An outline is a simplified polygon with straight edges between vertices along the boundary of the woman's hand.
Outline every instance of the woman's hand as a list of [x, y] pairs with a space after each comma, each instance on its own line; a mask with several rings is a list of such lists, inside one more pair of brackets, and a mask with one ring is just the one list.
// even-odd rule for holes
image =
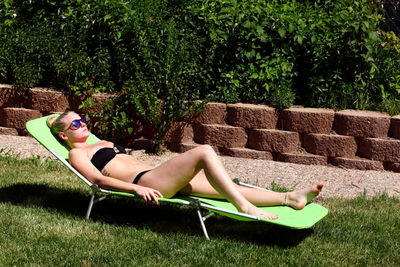
[[134, 192], [135, 194], [144, 199], [147, 203], [152, 202], [159, 204], [158, 199], [163, 197], [161, 193], [157, 190], [147, 187], [145, 187], [137, 185], [137, 187]]

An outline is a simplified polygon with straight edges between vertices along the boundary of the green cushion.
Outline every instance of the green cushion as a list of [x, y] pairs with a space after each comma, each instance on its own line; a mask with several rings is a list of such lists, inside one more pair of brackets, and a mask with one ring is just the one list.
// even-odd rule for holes
[[[205, 207], [206, 209], [230, 218], [242, 221], [262, 221], [279, 225], [296, 229], [304, 229], [312, 227], [316, 223], [328, 214], [328, 210], [324, 207], [315, 203], [308, 203], [302, 210], [296, 210], [290, 207], [286, 206], [260, 207], [262, 209], [270, 213], [278, 215], [280, 217], [274, 220], [262, 219], [264, 218], [256, 219], [248, 218], [244, 216], [233, 214], [238, 212], [234, 205], [224, 200], [213, 199], [190, 196], [175, 196], [174, 198], [168, 199], [163, 198], [158, 200], [161, 202], [175, 203], [190, 202], [194, 200], [200, 200], [202, 203], [210, 205], [211, 207]], [[113, 194], [139, 198], [133, 194], [122, 192], [113, 192]], [[212, 207], [220, 208], [230, 212], [219, 211], [212, 208]]]

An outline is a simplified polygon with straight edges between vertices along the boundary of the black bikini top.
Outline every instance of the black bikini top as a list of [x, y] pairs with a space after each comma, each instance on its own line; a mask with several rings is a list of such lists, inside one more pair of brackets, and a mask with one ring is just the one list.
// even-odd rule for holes
[[126, 149], [119, 145], [114, 145], [114, 147], [113, 148], [109, 147], [105, 147], [98, 150], [93, 156], [91, 160], [91, 161], [96, 168], [100, 171], [104, 168], [105, 165], [109, 162], [118, 154], [126, 154]]

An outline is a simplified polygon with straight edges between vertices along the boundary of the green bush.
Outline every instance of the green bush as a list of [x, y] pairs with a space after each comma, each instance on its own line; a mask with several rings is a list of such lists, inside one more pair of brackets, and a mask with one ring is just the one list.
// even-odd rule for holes
[[[4, 0], [0, 5], [0, 82], [12, 83], [20, 90], [39, 85], [74, 91], [76, 95], [89, 96], [94, 93], [111, 93], [117, 96], [103, 107], [98, 125], [104, 135], [115, 138], [135, 132], [131, 125], [138, 117], [146, 120], [158, 130], [154, 137], [159, 141], [170, 125], [191, 110], [190, 100], [199, 99], [226, 102], [261, 103], [283, 108], [296, 104], [314, 107], [370, 109], [387, 111], [391, 114], [400, 113], [400, 75], [398, 69], [400, 61], [400, 40], [395, 34], [378, 29], [383, 19], [383, 11], [370, 1], [364, 0], [313, 1], [207, 0], [79, 0], [75, 1], [41, 0]], [[92, 102], [89, 98], [81, 107], [89, 106]]]
[[[204, 1], [196, 11], [198, 17], [204, 21], [209, 37], [212, 41], [213, 62], [218, 62], [214, 73], [216, 89], [214, 93], [221, 101], [241, 101], [271, 104], [280, 107], [288, 107], [294, 103], [307, 106], [336, 108], [385, 109], [380, 103], [386, 99], [397, 99], [399, 95], [398, 66], [400, 62], [399, 51], [390, 46], [384, 45], [387, 38], [379, 29], [379, 23], [381, 19], [378, 8], [369, 1], [261, 1], [253, 0], [241, 1], [231, 0], [217, 1]], [[399, 45], [399, 40], [392, 35], [391, 42]]]
[[98, 116], [98, 130], [105, 136], [116, 139], [133, 132], [132, 124], [138, 117], [146, 120], [157, 129], [155, 136], [155, 150], [159, 150], [164, 133], [172, 123], [188, 113], [195, 106], [186, 100], [199, 99], [200, 88], [204, 88], [203, 68], [202, 57], [197, 56], [200, 50], [205, 50], [202, 39], [189, 24], [189, 14], [185, 7], [187, 1], [116, 1], [100, 0], [78, 1], [34, 0], [30, 1], [5, 1], [1, 21], [5, 27], [1, 34], [1, 40], [9, 40], [2, 44], [1, 51], [7, 57], [0, 61], [0, 80], [12, 82], [16, 88], [22, 90], [38, 84], [71, 90], [76, 94], [88, 98], [80, 107], [85, 108], [95, 103], [88, 97], [94, 93], [111, 93], [116, 95], [115, 101], [108, 101]]

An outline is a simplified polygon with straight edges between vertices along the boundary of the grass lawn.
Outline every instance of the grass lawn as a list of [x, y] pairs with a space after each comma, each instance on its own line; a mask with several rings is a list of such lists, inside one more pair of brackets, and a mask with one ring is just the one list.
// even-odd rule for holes
[[203, 236], [196, 216], [193, 210], [178, 206], [164, 204], [159, 206], [150, 205], [124, 198], [111, 198], [95, 205], [90, 220], [85, 220], [84, 216], [89, 199], [89, 188], [58, 162], [33, 158], [21, 160], [2, 151], [0, 157], [0, 266], [266, 266], [400, 266], [400, 199], [383, 195], [373, 198], [362, 196], [352, 200], [338, 199], [326, 199], [323, 203], [331, 212], [311, 229], [303, 230], [294, 230], [255, 222], [247, 223], [216, 216], [206, 220], [211, 240], [207, 241]]

